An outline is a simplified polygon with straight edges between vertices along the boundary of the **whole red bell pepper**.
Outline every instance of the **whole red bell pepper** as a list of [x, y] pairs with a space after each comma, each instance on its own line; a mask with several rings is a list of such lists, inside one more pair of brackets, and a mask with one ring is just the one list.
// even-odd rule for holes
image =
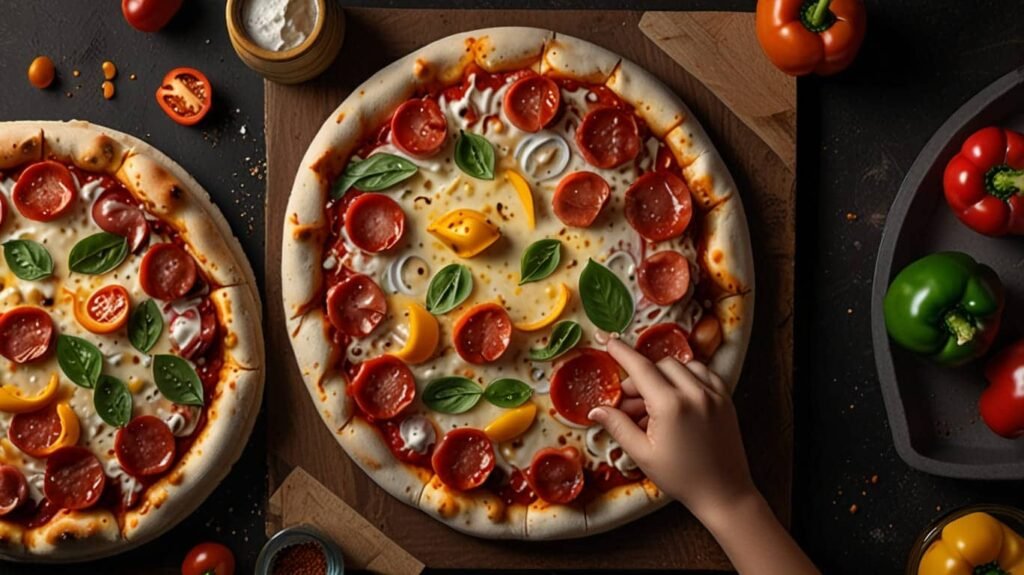
[[948, 204], [960, 220], [975, 231], [991, 236], [1024, 235], [1024, 134], [1000, 127], [986, 127], [976, 132], [966, 139], [959, 153], [950, 160], [946, 167], [943, 180], [944, 193]]
[[994, 433], [1007, 438], [1016, 438], [1024, 435], [1024, 338], [1004, 349], [989, 361], [984, 372], [989, 384], [982, 394], [979, 403], [980, 414], [985, 422]]
[[859, 50], [866, 32], [866, 14], [862, 0], [758, 0], [756, 11], [756, 31], [759, 42], [765, 54], [776, 67], [789, 75], [798, 76], [810, 74], [829, 75], [839, 72], [851, 64]]

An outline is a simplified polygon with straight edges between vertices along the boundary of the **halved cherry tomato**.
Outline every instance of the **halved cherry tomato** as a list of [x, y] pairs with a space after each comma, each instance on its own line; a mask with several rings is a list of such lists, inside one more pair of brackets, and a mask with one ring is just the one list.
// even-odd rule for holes
[[95, 334], [106, 334], [114, 332], [124, 326], [128, 319], [130, 306], [130, 298], [128, 290], [119, 284], [112, 284], [99, 289], [89, 296], [87, 300], [80, 305], [76, 302], [74, 309], [76, 319], [83, 328]]
[[233, 575], [235, 570], [235, 559], [231, 550], [222, 544], [209, 542], [205, 542], [197, 545], [190, 550], [183, 562], [181, 570], [182, 575]]
[[361, 195], [350, 203], [345, 213], [345, 230], [352, 243], [366, 252], [376, 253], [388, 250], [398, 243], [403, 234], [406, 220], [404, 212], [397, 202], [384, 194], [369, 193]]
[[183, 67], [174, 69], [167, 73], [156, 93], [156, 98], [160, 106], [168, 116], [178, 124], [189, 126], [197, 124], [207, 115], [212, 104], [213, 91], [210, 82], [203, 73], [193, 68]]
[[0, 354], [15, 363], [20, 364], [30, 363], [46, 357], [52, 351], [55, 333], [55, 329], [53, 321], [49, 314], [41, 308], [32, 306], [21, 306], [10, 309], [0, 317]]
[[437, 102], [430, 99], [418, 99], [408, 101], [399, 106], [392, 117], [391, 126], [393, 143], [399, 148], [409, 154], [420, 157], [431, 156], [440, 150], [444, 143], [447, 133], [447, 121]]
[[31, 165], [22, 172], [14, 186], [11, 195], [15, 206], [24, 217], [35, 221], [48, 222], [56, 219], [68, 213], [73, 205], [75, 197], [75, 186], [70, 171], [64, 165], [54, 161], [41, 161]]
[[351, 384], [350, 392], [360, 409], [369, 417], [380, 420], [390, 419], [400, 414], [415, 398], [416, 386], [414, 377], [410, 369], [401, 361], [391, 355], [383, 355], [363, 363]]
[[503, 104], [505, 114], [513, 125], [522, 130], [529, 132], [537, 132], [550, 122], [557, 114], [560, 103], [560, 90], [557, 84], [547, 77], [538, 75], [531, 75], [520, 79], [511, 85], [506, 93]]
[[122, 11], [126, 20], [132, 27], [144, 32], [156, 32], [165, 26], [179, 10], [182, 4], [182, 0], [122, 0]]

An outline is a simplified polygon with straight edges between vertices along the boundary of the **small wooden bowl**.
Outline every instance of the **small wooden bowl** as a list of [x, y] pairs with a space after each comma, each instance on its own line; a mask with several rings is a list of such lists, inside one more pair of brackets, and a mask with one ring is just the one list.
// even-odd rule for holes
[[284, 84], [296, 84], [314, 78], [325, 70], [335, 59], [343, 43], [345, 26], [344, 12], [336, 0], [316, 0], [318, 7], [318, 16], [312, 32], [302, 44], [286, 51], [275, 52], [260, 47], [251, 40], [246, 32], [241, 10], [246, 0], [226, 0], [226, 22], [232, 46], [241, 60], [249, 67], [272, 81]]

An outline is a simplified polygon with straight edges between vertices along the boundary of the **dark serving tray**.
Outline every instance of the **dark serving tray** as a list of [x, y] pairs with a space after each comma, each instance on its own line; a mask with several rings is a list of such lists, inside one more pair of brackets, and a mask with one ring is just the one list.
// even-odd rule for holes
[[941, 182], [945, 165], [972, 132], [987, 125], [1002, 124], [1024, 132], [1024, 67], [1001, 78], [970, 100], [948, 119], [925, 146], [910, 169], [889, 212], [877, 258], [872, 291], [872, 331], [874, 352], [882, 391], [897, 452], [910, 466], [936, 475], [977, 479], [1024, 479], [1024, 440], [1004, 440], [990, 431], [977, 413], [977, 401], [987, 382], [982, 374], [983, 360], [958, 369], [944, 369], [891, 344], [886, 331], [882, 308], [883, 297], [891, 280], [903, 267], [920, 257], [936, 251], [953, 250], [965, 252], [996, 270], [1008, 291], [1001, 335], [996, 343], [996, 349], [1024, 333], [1024, 237], [994, 239], [975, 233], [958, 221], [945, 203]]

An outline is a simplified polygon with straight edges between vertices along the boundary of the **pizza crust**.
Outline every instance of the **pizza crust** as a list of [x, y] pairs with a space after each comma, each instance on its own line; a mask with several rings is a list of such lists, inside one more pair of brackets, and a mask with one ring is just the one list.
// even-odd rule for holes
[[[297, 363], [319, 412], [351, 457], [383, 488], [408, 504], [408, 488], [416, 483], [390, 452], [377, 431], [360, 418], [354, 418], [343, 378], [326, 375], [335, 359], [323, 314], [323, 247], [328, 234], [325, 207], [331, 186], [360, 142], [389, 117], [395, 107], [422, 88], [456, 82], [471, 63], [492, 72], [530, 67], [543, 73], [607, 86], [633, 105], [656, 135], [663, 138], [681, 166], [698, 210], [719, 210], [701, 240], [728, 255], [714, 266], [715, 275], [732, 278], [728, 301], [715, 303], [716, 314], [723, 318], [724, 341], [712, 364], [733, 387], [738, 379], [749, 337], [753, 306], [753, 264], [745, 218], [731, 175], [703, 129], [679, 98], [647, 71], [598, 45], [543, 29], [508, 27], [473, 31], [443, 38], [400, 59], [376, 73], [350, 95], [325, 121], [300, 163], [285, 216], [282, 258], [283, 303]], [[614, 490], [587, 505], [592, 517], [583, 509], [539, 503], [527, 509], [511, 507], [497, 514], [499, 502], [487, 493], [460, 493], [449, 490], [435, 477], [423, 488], [418, 507], [453, 528], [479, 537], [545, 539], [576, 537], [613, 528], [661, 507], [670, 499], [647, 480], [628, 489]], [[522, 528], [510, 528], [508, 518], [522, 511]]]
[[36, 126], [28, 125], [17, 125], [0, 131], [0, 169], [5, 169], [42, 159], [43, 148], [42, 143], [42, 130]]
[[61, 512], [57, 518], [36, 529], [26, 529], [0, 520], [0, 557], [15, 561], [60, 562], [92, 560], [125, 551], [160, 536], [194, 511], [218, 485], [241, 454], [258, 415], [264, 381], [265, 360], [261, 324], [262, 309], [252, 268], [227, 222], [206, 192], [183, 168], [155, 148], [130, 135], [84, 122], [0, 122], [0, 147], [5, 142], [30, 141], [35, 133], [42, 134], [41, 156], [70, 162], [85, 170], [113, 174], [152, 209], [175, 223], [203, 271], [222, 287], [210, 294], [225, 330], [224, 365], [218, 390], [208, 406], [208, 421], [190, 449], [165, 476], [145, 491], [138, 508], [124, 515], [121, 526], [110, 512], [103, 510]]
[[394, 497], [410, 505], [415, 505], [419, 502], [425, 486], [431, 478], [432, 473], [416, 466], [406, 464], [396, 459], [376, 428], [361, 418], [353, 418], [344, 428], [335, 432], [339, 442], [355, 463], [379, 485]]

